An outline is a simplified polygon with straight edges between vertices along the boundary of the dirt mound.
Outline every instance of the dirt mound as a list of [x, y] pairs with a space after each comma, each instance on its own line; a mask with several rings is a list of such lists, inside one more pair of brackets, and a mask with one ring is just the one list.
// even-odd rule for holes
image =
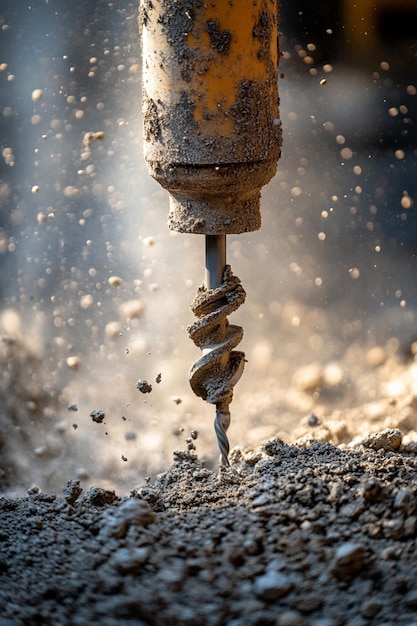
[[0, 498], [0, 601], [4, 625], [30, 624], [73, 625], [98, 624], [246, 626], [358, 626], [368, 624], [408, 626], [415, 624], [417, 601], [414, 580], [417, 525], [417, 457], [406, 447], [399, 447], [396, 433], [385, 433], [368, 439], [355, 449], [343, 450], [328, 443], [309, 442], [302, 445], [286, 445], [280, 439], [271, 440], [260, 450], [232, 453], [232, 466], [216, 474], [205, 468], [192, 451], [177, 454], [175, 463], [154, 482], [134, 489], [129, 497], [118, 498], [114, 491], [94, 487], [83, 493], [78, 481], [69, 481], [62, 497], [33, 489], [24, 499]]

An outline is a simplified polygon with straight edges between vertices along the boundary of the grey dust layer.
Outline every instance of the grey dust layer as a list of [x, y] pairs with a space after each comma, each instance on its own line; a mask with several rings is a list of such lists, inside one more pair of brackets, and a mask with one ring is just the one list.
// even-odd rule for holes
[[218, 476], [204, 467], [192, 450], [175, 453], [175, 463], [154, 482], [133, 490], [130, 497], [119, 498], [114, 492], [96, 486], [83, 493], [77, 481], [70, 481], [62, 496], [33, 489], [24, 499], [0, 498], [0, 625], [11, 626], [34, 624], [84, 626], [88, 624], [112, 625], [241, 626], [360, 626], [369, 624], [404, 626], [416, 625], [417, 599], [415, 572], [417, 521], [417, 458], [411, 445], [402, 447], [400, 431], [388, 430], [366, 438], [358, 448], [344, 451], [327, 443], [306, 442], [302, 445], [285, 445], [279, 438], [266, 443], [262, 450], [244, 453], [234, 450], [231, 468], [223, 468]]

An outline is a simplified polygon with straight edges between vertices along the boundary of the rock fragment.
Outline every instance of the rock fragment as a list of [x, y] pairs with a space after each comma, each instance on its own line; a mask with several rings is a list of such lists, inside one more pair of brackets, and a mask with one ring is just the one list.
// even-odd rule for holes
[[369, 435], [363, 439], [360, 442], [364, 447], [376, 450], [396, 451], [400, 448], [402, 441], [402, 432], [398, 429], [388, 429]]
[[369, 619], [374, 617], [378, 613], [382, 606], [382, 602], [375, 598], [370, 598], [363, 601], [360, 608], [361, 613], [365, 618]]
[[120, 573], [139, 573], [142, 567], [149, 557], [150, 553], [149, 547], [145, 546], [144, 547], [126, 548], [121, 548], [112, 555], [111, 563]]
[[100, 531], [100, 535], [110, 537], [121, 538], [125, 537], [128, 531], [131, 526], [142, 527], [146, 527], [153, 523], [156, 519], [155, 514], [147, 502], [134, 498], [130, 498], [122, 503], [118, 508], [107, 511], [103, 520], [103, 525]]
[[117, 497], [114, 491], [109, 490], [99, 487], [93, 486], [86, 492], [85, 496], [88, 501], [93, 505], [98, 506], [104, 506], [113, 503], [117, 498]]
[[278, 619], [277, 626], [308, 626], [309, 624], [305, 618], [297, 611], [293, 610], [287, 610], [282, 612]]
[[254, 587], [256, 595], [257, 595], [264, 600], [269, 601], [277, 600], [287, 595], [293, 585], [288, 576], [274, 570], [270, 570], [256, 579]]
[[261, 452], [257, 451], [249, 451], [244, 455], [243, 459], [248, 465], [253, 466], [261, 460], [262, 456]]
[[279, 456], [284, 453], [285, 448], [285, 444], [283, 440], [277, 438], [266, 442], [263, 447], [264, 451], [267, 455], [272, 457]]
[[136, 384], [136, 388], [142, 393], [146, 394], [152, 392], [152, 385], [148, 383], [145, 379], [139, 379]]
[[97, 409], [95, 410], [93, 410], [90, 414], [90, 416], [94, 422], [98, 423], [102, 423], [103, 422], [105, 418], [105, 414], [104, 411]]
[[348, 580], [354, 577], [359, 573], [363, 566], [365, 558], [365, 549], [363, 545], [351, 542], [346, 542], [337, 548], [331, 568], [332, 573], [339, 579]]
[[312, 592], [308, 592], [300, 595], [299, 599], [294, 608], [305, 614], [313, 613], [318, 610], [322, 607], [324, 603], [324, 599], [321, 594]]
[[417, 495], [412, 489], [408, 488], [404, 488], [399, 490], [395, 493], [394, 504], [394, 508], [398, 509], [404, 513], [409, 515], [417, 510]]
[[76, 501], [82, 492], [82, 488], [81, 488], [79, 480], [70, 480], [67, 484], [64, 490], [64, 497], [68, 504], [73, 505]]

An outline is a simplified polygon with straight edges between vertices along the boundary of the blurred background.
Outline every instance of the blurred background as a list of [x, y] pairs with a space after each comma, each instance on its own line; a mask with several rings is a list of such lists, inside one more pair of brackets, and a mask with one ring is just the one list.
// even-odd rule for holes
[[[37, 0], [29, 4], [0, 2], [0, 489], [16, 493], [34, 483], [42, 488], [59, 489], [71, 478], [79, 478], [84, 486], [98, 482], [125, 491], [170, 465], [173, 450], [183, 448], [192, 428], [198, 430], [197, 451], [210, 467], [217, 464], [217, 446], [212, 428], [214, 408], [193, 396], [188, 383], [188, 369], [199, 354], [185, 330], [193, 320], [189, 305], [204, 276], [204, 237], [172, 233], [167, 229], [168, 195], [149, 177], [142, 154], [141, 65], [136, 2]], [[232, 445], [250, 446], [276, 435], [293, 441], [306, 415], [335, 416], [345, 424], [345, 439], [357, 435], [369, 422], [364, 406], [395, 396], [391, 378], [409, 364], [415, 347], [417, 294], [415, 275], [417, 156], [417, 2], [409, 0], [281, 2], [281, 38], [280, 91], [284, 144], [277, 174], [262, 194], [263, 228], [257, 233], [228, 237], [228, 260], [247, 292], [247, 301], [232, 318], [246, 331], [243, 345], [248, 361], [244, 376], [235, 389], [230, 434]], [[135, 386], [139, 378], [152, 384], [152, 393], [142, 395]], [[92, 421], [92, 411], [104, 411], [103, 423]], [[407, 393], [414, 393], [415, 373], [407, 379]]]

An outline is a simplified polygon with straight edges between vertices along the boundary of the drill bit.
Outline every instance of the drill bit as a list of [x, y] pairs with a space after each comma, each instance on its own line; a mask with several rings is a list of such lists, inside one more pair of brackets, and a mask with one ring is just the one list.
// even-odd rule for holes
[[226, 432], [230, 424], [230, 412], [229, 408], [233, 395], [233, 388], [243, 373], [244, 363], [244, 353], [233, 349], [240, 343], [244, 333], [241, 327], [229, 324], [227, 316], [239, 307], [245, 300], [245, 293], [239, 279], [233, 275], [230, 266], [226, 265], [226, 235], [207, 235], [206, 240], [206, 262], [205, 281], [199, 288], [190, 308], [199, 319], [188, 328], [189, 336], [202, 351], [201, 355], [191, 367], [189, 376], [191, 386], [195, 394], [216, 406], [216, 415], [214, 425], [220, 451], [222, 465], [228, 465], [229, 443]]

